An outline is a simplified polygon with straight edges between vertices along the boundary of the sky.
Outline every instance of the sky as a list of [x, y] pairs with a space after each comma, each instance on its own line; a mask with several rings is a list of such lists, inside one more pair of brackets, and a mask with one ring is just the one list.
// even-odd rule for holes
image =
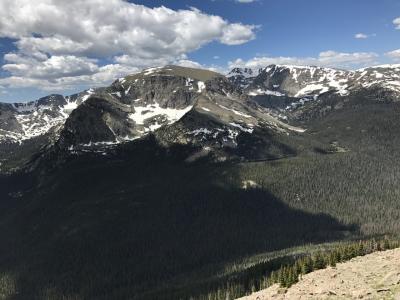
[[27, 102], [52, 93], [69, 95], [91, 87], [106, 86], [116, 79], [149, 67], [171, 64], [211, 69], [224, 74], [234, 67], [248, 67], [256, 69], [272, 64], [309, 65], [347, 69], [352, 69], [381, 64], [400, 63], [400, 0], [182, 0], [68, 0], [0, 0], [0, 102]]

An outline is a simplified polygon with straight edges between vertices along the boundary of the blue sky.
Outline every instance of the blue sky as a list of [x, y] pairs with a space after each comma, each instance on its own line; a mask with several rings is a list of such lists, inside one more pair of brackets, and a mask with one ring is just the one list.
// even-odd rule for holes
[[0, 8], [0, 101], [8, 102], [33, 100], [51, 93], [70, 94], [92, 86], [107, 85], [115, 78], [152, 66], [173, 63], [182, 65], [208, 68], [224, 72], [235, 66], [258, 68], [272, 63], [285, 64], [308, 64], [351, 69], [378, 64], [400, 62], [400, 0], [278, 0], [257, 0], [244, 3], [234, 0], [173, 0], [167, 1], [145, 0], [136, 1], [76, 0], [67, 1], [55, 0], [1, 0]]

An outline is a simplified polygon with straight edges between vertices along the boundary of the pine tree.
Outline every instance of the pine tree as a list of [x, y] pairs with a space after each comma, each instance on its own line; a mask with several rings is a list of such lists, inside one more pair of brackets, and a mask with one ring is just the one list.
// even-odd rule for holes
[[351, 258], [349, 249], [347, 248], [349, 247], [342, 247], [341, 250], [341, 254], [342, 262], [347, 261]]
[[382, 251], [382, 247], [380, 242], [378, 241], [376, 244], [376, 250], [378, 251]]
[[301, 267], [302, 268], [301, 273], [303, 274], [307, 274], [313, 271], [312, 261], [310, 257], [305, 257], [302, 262]]
[[301, 273], [302, 268], [301, 267], [300, 261], [298, 260], [296, 260], [294, 266], [295, 270], [297, 275]]
[[287, 283], [286, 286], [289, 287], [294, 283], [295, 279], [294, 268], [292, 267], [288, 267]]
[[383, 245], [383, 249], [386, 250], [390, 249], [390, 243], [388, 239], [386, 238], [385, 237]]
[[284, 267], [280, 269], [279, 268], [278, 275], [278, 283], [279, 283], [281, 287], [285, 287], [287, 279], [286, 278], [285, 269]]
[[335, 252], [331, 252], [329, 256], [329, 265], [333, 267], [337, 266], [336, 265], [337, 261], [336, 259], [337, 259]]
[[292, 279], [292, 284], [294, 284], [298, 282], [298, 278], [300, 273], [299, 271], [299, 267], [295, 264], [292, 268], [292, 272], [293, 276]]
[[322, 269], [326, 267], [326, 263], [325, 263], [323, 255], [319, 252], [317, 252], [315, 256], [313, 258], [313, 269], [315, 270]]
[[278, 275], [278, 271], [272, 271], [269, 278], [270, 279], [269, 283], [270, 281], [271, 285], [275, 283], [278, 283], [279, 282]]
[[365, 250], [363, 242], [360, 241], [358, 245], [358, 255], [360, 256], [364, 256], [365, 254]]

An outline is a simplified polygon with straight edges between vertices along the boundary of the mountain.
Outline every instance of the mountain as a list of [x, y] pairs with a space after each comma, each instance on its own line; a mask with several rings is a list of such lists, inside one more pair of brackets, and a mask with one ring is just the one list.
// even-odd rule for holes
[[[97, 148], [109, 148], [124, 142], [133, 141], [154, 132], [162, 143], [170, 144], [175, 143], [193, 144], [205, 148], [237, 148], [239, 135], [257, 133], [266, 130], [288, 134], [305, 131], [296, 121], [325, 113], [333, 108], [341, 107], [347, 98], [366, 92], [376, 98], [383, 98], [397, 101], [400, 93], [399, 76], [400, 65], [386, 65], [352, 71], [348, 71], [317, 67], [302, 67], [278, 65], [271, 65], [256, 72], [248, 68], [234, 68], [226, 77], [210, 71], [171, 66], [160, 68], [151, 68], [139, 73], [118, 79], [109, 87], [88, 90], [72, 96], [51, 95], [29, 103], [1, 104], [0, 147], [5, 155], [2, 165], [7, 165], [7, 150], [18, 144], [17, 152], [34, 147], [33, 152], [53, 144], [74, 153]], [[10, 166], [14, 167], [27, 162], [23, 160]], [[10, 161], [17, 160], [10, 157]]]
[[[245, 88], [249, 86], [257, 75], [257, 73], [250, 68], [233, 68], [226, 76], [232, 83], [242, 88]], [[261, 71], [260, 69], [259, 72]]]
[[44, 134], [63, 125], [69, 114], [89, 97], [95, 91], [92, 89], [81, 93], [65, 97], [56, 94], [41, 98], [35, 101], [24, 103], [17, 103], [9, 104], [3, 103], [1, 109], [0, 142], [15, 142], [20, 143], [26, 140], [31, 139]]
[[248, 79], [248, 83], [244, 88], [251, 96], [260, 95], [272, 95], [293, 97], [298, 98], [319, 95], [331, 91], [343, 96], [362, 88], [369, 88], [379, 86], [396, 92], [400, 91], [398, 83], [399, 77], [400, 65], [384, 65], [360, 69], [355, 71], [350, 71], [319, 67], [296, 66], [282, 65], [271, 65], [259, 70], [257, 76], [253, 75], [255, 72], [250, 69], [243, 69], [237, 68], [233, 70], [226, 76], [233, 82], [237, 81], [238, 76], [234, 74], [246, 74], [251, 76], [240, 75]]
[[367, 90], [379, 89], [385, 94], [386, 99], [389, 95], [393, 100], [398, 99], [400, 91], [399, 80], [400, 65], [385, 65], [361, 69], [354, 71], [339, 70], [335, 69], [318, 67], [291, 66], [287, 65], [271, 65], [263, 69], [260, 69], [257, 76], [246, 76], [242, 75], [238, 76], [233, 74], [254, 74], [254, 72], [248, 69], [235, 69], [227, 76], [233, 83], [237, 82], [238, 78], [246, 78], [246, 83], [241, 85], [247, 95], [255, 98], [257, 102], [262, 104], [267, 107], [276, 109], [284, 118], [290, 116], [290, 112], [304, 105], [304, 103], [317, 100], [331, 94], [340, 97], [346, 97]]
[[0, 160], [0, 298], [15, 299], [229, 299], [247, 294], [272, 271], [308, 253], [366, 237], [394, 236], [400, 229], [399, 178], [400, 110], [398, 87], [399, 66], [393, 65], [350, 71], [311, 67], [269, 66], [258, 71], [235, 69], [227, 77], [211, 71], [171, 66], [150, 69], [115, 80], [110, 86], [88, 90], [68, 97], [54, 95], [26, 104], [1, 104], [0, 109], [1, 126]]
[[[9, 149], [13, 144], [19, 153], [33, 143], [37, 146], [34, 151], [55, 144], [57, 148], [67, 150], [73, 153], [110, 148], [122, 143], [136, 140], [156, 131], [158, 139], [165, 144], [179, 143], [196, 145], [205, 149], [214, 148], [237, 148], [239, 135], [268, 130], [279, 132], [298, 132], [303, 130], [287, 124], [270, 115], [266, 109], [254, 102], [250, 102], [240, 89], [223, 76], [214, 72], [173, 66], [160, 68], [152, 68], [133, 75], [118, 79], [109, 87], [88, 90], [79, 94], [66, 97], [59, 95], [53, 95], [25, 104], [3, 104], [1, 116], [8, 119], [3, 124], [0, 147]], [[4, 151], [6, 161], [8, 151]]]

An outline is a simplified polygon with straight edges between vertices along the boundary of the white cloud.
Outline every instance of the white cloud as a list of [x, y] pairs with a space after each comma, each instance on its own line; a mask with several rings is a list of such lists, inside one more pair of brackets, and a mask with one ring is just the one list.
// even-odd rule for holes
[[397, 18], [393, 20], [393, 23], [396, 27], [396, 29], [400, 29], [400, 17]]
[[330, 50], [328, 51], [321, 52], [318, 57], [303, 57], [305, 58], [297, 57], [269, 57], [265, 56], [261, 57], [256, 57], [246, 61], [238, 59], [229, 63], [229, 68], [238, 67], [246, 67], [256, 69], [264, 67], [271, 64], [294, 65], [312, 65], [328, 67], [349, 68], [361, 66], [372, 63], [377, 59], [378, 55], [372, 52], [365, 52], [343, 53]]
[[98, 66], [97, 72], [92, 74], [84, 74], [76, 76], [53, 78], [55, 79], [47, 79], [22, 76], [12, 76], [4, 78], [0, 78], [0, 86], [15, 88], [30, 87], [35, 87], [39, 89], [54, 92], [62, 92], [68, 90], [72, 90], [78, 87], [97, 86], [103, 86], [120, 77], [139, 71], [137, 68], [125, 66], [117, 64], [111, 64], [99, 67]]
[[54, 55], [48, 58], [41, 60], [36, 59], [29, 56], [25, 56], [18, 54], [9, 53], [4, 56], [5, 61], [10, 62], [1, 67], [15, 76], [28, 77], [30, 78], [55, 79], [63, 77], [68, 77], [86, 75], [96, 73], [99, 69], [96, 63], [96, 60], [82, 57], [68, 56], [58, 56]]
[[385, 53], [385, 55], [392, 59], [397, 61], [400, 60], [400, 49], [398, 49]]
[[251, 40], [255, 37], [253, 30], [259, 27], [255, 26], [245, 26], [239, 23], [233, 23], [235, 24], [231, 24], [223, 29], [223, 34], [220, 40], [223, 44], [230, 45], [238, 45], [243, 44]]
[[366, 34], [362, 33], [358, 33], [353, 36], [357, 39], [367, 39], [369, 36]]
[[224, 73], [227, 71], [226, 69], [221, 67], [222, 66], [213, 65], [209, 66], [207, 65], [203, 65], [197, 62], [186, 59], [180, 59], [182, 60], [175, 61], [174, 64], [180, 66], [192, 68], [196, 68], [205, 69], [220, 73]]
[[5, 56], [7, 63], [2, 68], [10, 73], [10, 78], [4, 81], [20, 83], [25, 79], [27, 83], [37, 84], [38, 80], [44, 85], [43, 81], [54, 82], [48, 85], [52, 87], [57, 83], [69, 85], [76, 80], [80, 81], [84, 77], [84, 81], [95, 79], [96, 73], [104, 74], [104, 70], [101, 66], [102, 59], [106, 59], [120, 71], [122, 65], [126, 71], [156, 65], [161, 65], [185, 58], [187, 54], [213, 41], [228, 45], [239, 45], [254, 39], [256, 26], [229, 22], [219, 16], [206, 14], [195, 8], [174, 10], [163, 7], [151, 8], [121, 0], [106, 1], [102, 0], [34, 0], [0, 0], [0, 37], [16, 38], [17, 53], [10, 53]]
[[358, 33], [354, 35], [354, 38], [359, 39], [367, 39], [371, 37], [375, 37], [377, 35], [374, 33], [372, 34]]
[[321, 52], [316, 60], [318, 61], [317, 65], [339, 67], [350, 67], [355, 65], [366, 64], [371, 63], [377, 59], [378, 55], [372, 52], [364, 52], [342, 53], [333, 51], [329, 51]]
[[241, 3], [251, 3], [257, 1], [255, 0], [235, 0], [236, 2]]
[[183, 67], [196, 68], [205, 68], [199, 63], [191, 60], [185, 59], [181, 59], [183, 60], [176, 61], [175, 64]]

